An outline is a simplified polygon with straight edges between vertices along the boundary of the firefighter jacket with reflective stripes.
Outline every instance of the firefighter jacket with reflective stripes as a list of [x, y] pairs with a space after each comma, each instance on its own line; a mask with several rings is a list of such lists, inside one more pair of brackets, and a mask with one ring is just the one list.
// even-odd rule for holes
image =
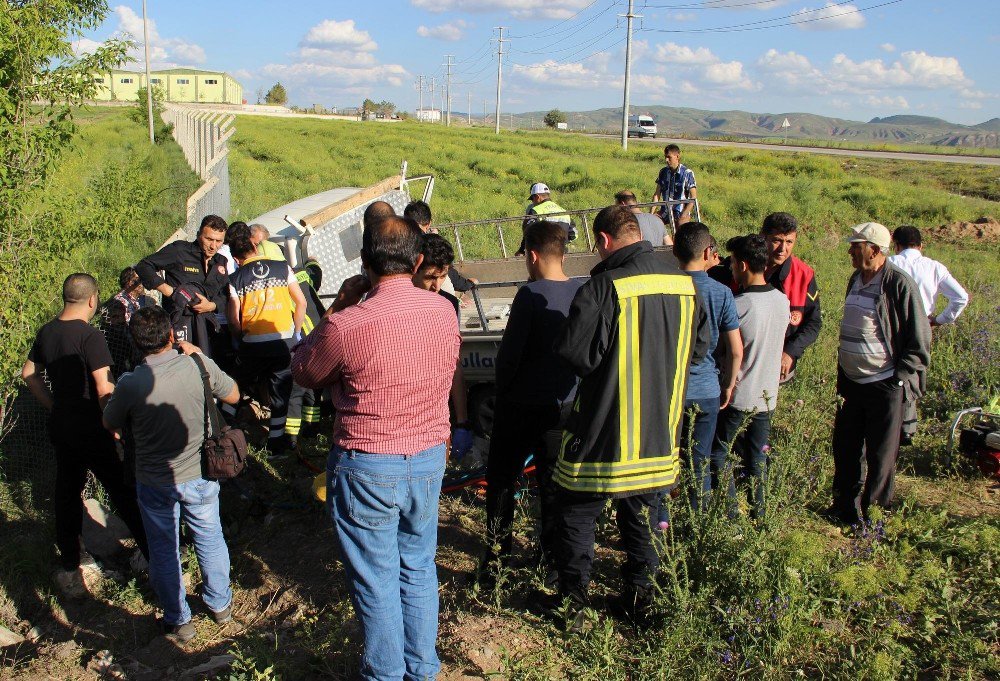
[[591, 271], [591, 278], [576, 294], [565, 326], [554, 347], [558, 355], [570, 364], [581, 379], [574, 408], [565, 428], [553, 480], [568, 490], [624, 497], [668, 488], [676, 483], [679, 471], [679, 440], [689, 364], [703, 359], [711, 342], [708, 320], [691, 277], [654, 253], [651, 245], [644, 241], [619, 249]]
[[312, 281], [307, 270], [300, 269], [295, 272], [295, 275], [306, 302], [306, 313], [303, 324], [302, 331], [303, 336], [308, 335], [320, 322], [325, 309], [321, 300], [312, 285]]

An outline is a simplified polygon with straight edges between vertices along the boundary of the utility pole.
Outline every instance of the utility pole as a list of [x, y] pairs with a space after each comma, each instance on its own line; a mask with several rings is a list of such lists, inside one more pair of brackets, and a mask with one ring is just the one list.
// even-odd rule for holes
[[431, 79], [430, 91], [431, 95], [431, 111], [436, 110], [435, 98], [435, 94], [436, 82], [434, 76]]
[[495, 134], [499, 134], [500, 130], [500, 103], [501, 93], [502, 71], [503, 43], [510, 41], [503, 38], [503, 32], [505, 28], [501, 26], [497, 28], [499, 32], [499, 36], [497, 40], [498, 44], [498, 64], [497, 79], [496, 102], [496, 109]]
[[627, 33], [626, 48], [625, 69], [622, 124], [621, 133], [621, 140], [622, 150], [627, 149], [628, 143], [628, 139], [630, 84], [630, 76], [632, 45], [632, 26], [633, 18], [640, 16], [633, 13], [634, 5], [634, 0], [629, 0], [628, 13], [624, 15], [627, 20]]
[[513, 114], [512, 111], [509, 115], [509, 128], [512, 132], [514, 129], [513, 118]]
[[146, 0], [143, 0], [142, 6], [143, 18], [144, 45], [145, 61], [146, 89], [148, 128], [150, 143], [155, 145], [152, 96], [152, 87], [150, 65], [150, 51], [148, 25], [146, 9]]
[[472, 95], [470, 90], [468, 96], [468, 123], [469, 127], [472, 127], [472, 116], [471, 112], [472, 104]]
[[423, 103], [423, 80], [424, 76], [422, 74], [418, 76], [418, 86], [419, 100], [418, 113], [417, 118], [418, 122], [422, 121]]
[[483, 122], [484, 128], [486, 125], [488, 120], [487, 107], [487, 99], [484, 98], [483, 102], [484, 106], [484, 111]]
[[450, 93], [451, 77], [451, 71], [453, 64], [454, 55], [445, 55], [447, 63], [443, 65], [447, 67], [446, 82], [446, 107], [447, 111], [446, 118], [446, 125], [450, 127], [451, 103], [452, 102]]

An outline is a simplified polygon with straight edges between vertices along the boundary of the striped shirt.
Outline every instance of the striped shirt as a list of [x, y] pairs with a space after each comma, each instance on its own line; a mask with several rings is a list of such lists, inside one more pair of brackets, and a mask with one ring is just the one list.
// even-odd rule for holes
[[846, 298], [840, 334], [839, 364], [847, 378], [857, 383], [870, 383], [893, 377], [896, 365], [877, 321], [876, 306], [881, 295], [881, 286], [885, 270], [884, 266], [867, 285], [863, 283], [861, 276], [857, 277]]
[[295, 382], [306, 388], [332, 387], [333, 404], [337, 412], [334, 428], [334, 442], [344, 448], [384, 454], [414, 454], [446, 441], [450, 433], [448, 398], [459, 355], [460, 337], [454, 308], [443, 296], [415, 287], [407, 275], [382, 280], [361, 303], [326, 317], [306, 339], [295, 348], [291, 365]]

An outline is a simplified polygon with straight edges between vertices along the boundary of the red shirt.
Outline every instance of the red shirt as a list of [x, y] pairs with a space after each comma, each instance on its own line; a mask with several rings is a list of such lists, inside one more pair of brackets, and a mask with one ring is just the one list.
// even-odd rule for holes
[[303, 387], [314, 388], [332, 387], [333, 402], [337, 412], [333, 433], [335, 443], [343, 448], [383, 454], [414, 454], [446, 441], [450, 433], [448, 399], [459, 353], [460, 339], [454, 307], [440, 295], [415, 287], [407, 276], [382, 280], [361, 303], [326, 317], [294, 350], [291, 367], [295, 381]]

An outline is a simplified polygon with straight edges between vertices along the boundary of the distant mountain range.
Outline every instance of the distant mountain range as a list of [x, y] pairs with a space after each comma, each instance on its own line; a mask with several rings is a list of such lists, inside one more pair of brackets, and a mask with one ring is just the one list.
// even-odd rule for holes
[[[863, 122], [795, 112], [770, 114], [752, 113], [738, 110], [717, 111], [659, 106], [630, 106], [632, 114], [649, 114], [657, 120], [658, 136], [674, 136], [708, 138], [730, 137], [757, 138], [785, 137], [786, 131], [781, 126], [786, 117], [789, 122], [787, 137], [792, 138], [838, 141], [913, 143], [960, 147], [1000, 147], [1000, 118], [993, 118], [977, 125], [968, 126], [949, 122], [938, 118], [913, 115], [895, 115]], [[582, 112], [566, 112], [571, 129], [606, 130], [620, 130], [621, 109], [607, 108]], [[519, 126], [527, 126], [530, 120], [537, 128], [546, 111], [513, 115]], [[500, 121], [507, 122], [504, 115]]]

